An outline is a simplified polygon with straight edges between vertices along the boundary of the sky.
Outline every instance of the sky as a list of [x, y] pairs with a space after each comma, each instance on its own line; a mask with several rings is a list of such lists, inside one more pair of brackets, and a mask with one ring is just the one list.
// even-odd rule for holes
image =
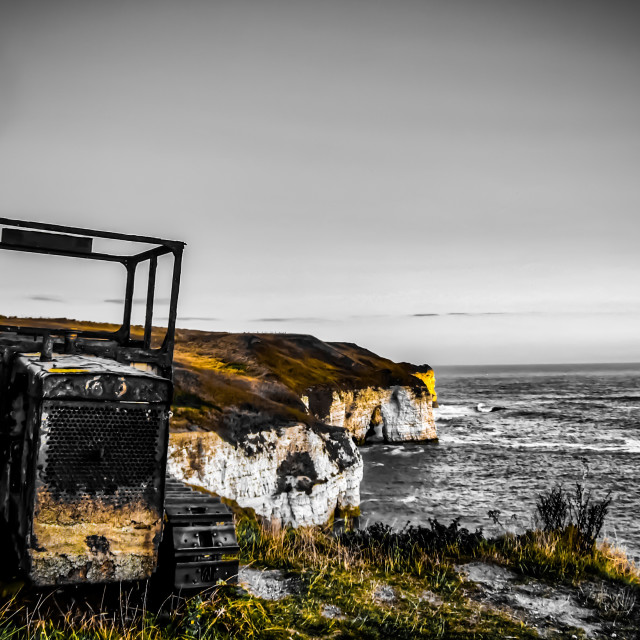
[[[386, 357], [431, 365], [640, 361], [640, 8], [636, 2], [576, 0], [110, 0], [0, 0], [0, 216], [158, 236], [187, 242], [180, 302], [180, 326], [219, 331], [311, 333], [325, 340], [356, 342]], [[47, 260], [4, 252], [1, 313], [117, 320], [124, 279], [119, 265], [90, 265], [62, 258]]]

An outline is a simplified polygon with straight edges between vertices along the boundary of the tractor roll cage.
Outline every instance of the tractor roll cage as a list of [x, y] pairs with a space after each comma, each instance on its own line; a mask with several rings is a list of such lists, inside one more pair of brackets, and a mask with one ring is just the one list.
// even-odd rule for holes
[[[115, 341], [121, 348], [136, 350], [143, 360], [172, 363], [182, 256], [185, 243], [151, 237], [79, 228], [46, 223], [30, 222], [0, 217], [0, 223], [3, 227], [0, 249], [63, 256], [121, 263], [127, 271], [122, 327], [115, 331], [51, 329], [50, 334], [64, 335], [72, 333], [82, 337]], [[172, 254], [174, 258], [167, 330], [160, 349], [151, 349], [152, 326], [157, 263], [159, 256]], [[131, 339], [131, 318], [137, 265], [149, 260], [149, 271], [147, 288], [144, 336], [142, 341]], [[150, 249], [130, 255], [117, 255], [92, 251], [93, 238], [157, 245]], [[42, 335], [46, 330], [30, 327], [0, 325], [0, 331], [13, 332], [29, 335]], [[129, 354], [128, 359], [135, 358], [135, 354]]]

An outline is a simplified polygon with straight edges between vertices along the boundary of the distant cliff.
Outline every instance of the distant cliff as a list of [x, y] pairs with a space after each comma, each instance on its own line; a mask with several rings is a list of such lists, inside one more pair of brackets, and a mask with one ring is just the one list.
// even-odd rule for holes
[[427, 389], [405, 386], [395, 385], [388, 387], [366, 387], [362, 389], [344, 390], [321, 389], [308, 391], [308, 395], [303, 397], [311, 413], [328, 424], [344, 428], [351, 433], [357, 443], [418, 441], [435, 440], [437, 435], [432, 408], [432, 397]]

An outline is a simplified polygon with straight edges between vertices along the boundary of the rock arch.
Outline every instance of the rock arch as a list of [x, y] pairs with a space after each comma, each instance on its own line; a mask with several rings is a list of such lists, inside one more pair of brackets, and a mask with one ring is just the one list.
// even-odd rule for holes
[[378, 404], [373, 410], [371, 415], [368, 429], [365, 435], [365, 443], [382, 442], [386, 441], [386, 436], [385, 421], [381, 404]]

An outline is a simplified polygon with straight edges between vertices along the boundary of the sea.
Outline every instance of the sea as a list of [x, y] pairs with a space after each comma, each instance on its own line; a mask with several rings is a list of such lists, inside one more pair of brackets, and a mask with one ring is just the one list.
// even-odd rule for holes
[[361, 487], [362, 526], [378, 520], [400, 528], [408, 524], [428, 524], [429, 518], [447, 524], [456, 518], [468, 529], [482, 528], [486, 535], [496, 535], [506, 531], [521, 532], [535, 525], [536, 498], [558, 484], [571, 493], [578, 483], [591, 492], [593, 501], [603, 499], [610, 491], [612, 499], [601, 536], [623, 548], [636, 563], [640, 560], [640, 364], [455, 367], [436, 370], [436, 387], [440, 407], [434, 410], [439, 439], [432, 443], [374, 444], [363, 447], [364, 477]]

